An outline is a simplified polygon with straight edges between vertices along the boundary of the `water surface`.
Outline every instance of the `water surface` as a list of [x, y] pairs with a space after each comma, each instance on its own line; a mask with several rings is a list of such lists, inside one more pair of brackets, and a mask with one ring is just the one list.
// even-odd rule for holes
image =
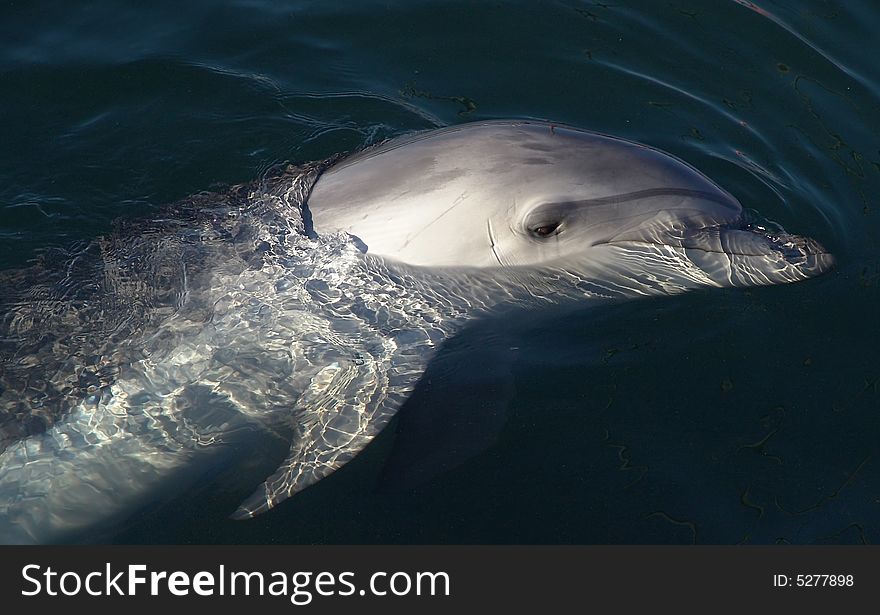
[[[192, 193], [256, 179], [276, 162], [321, 159], [405, 132], [474, 120], [510, 117], [548, 119], [647, 143], [683, 158], [760, 213], [795, 233], [816, 237], [838, 256], [838, 270], [813, 281], [782, 287], [707, 292], [534, 321], [479, 326], [449, 344], [394, 426], [344, 469], [264, 516], [242, 524], [225, 518], [265, 475], [263, 466], [219, 468], [184, 497], [143, 512], [106, 540], [126, 542], [322, 542], [833, 543], [876, 542], [880, 536], [880, 414], [878, 208], [880, 189], [880, 78], [876, 66], [880, 12], [868, 1], [851, 1], [494, 2], [437, 1], [251, 2], [11, 2], [0, 9], [0, 269], [22, 267], [42, 249], [98, 236], [118, 217], [139, 217]], [[504, 428], [482, 454], [417, 486], [391, 488], [383, 472], [410, 413], [449, 406], [502, 415]], [[487, 338], [518, 348], [511, 360], [477, 378], [481, 362], [503, 359], [483, 349]]]

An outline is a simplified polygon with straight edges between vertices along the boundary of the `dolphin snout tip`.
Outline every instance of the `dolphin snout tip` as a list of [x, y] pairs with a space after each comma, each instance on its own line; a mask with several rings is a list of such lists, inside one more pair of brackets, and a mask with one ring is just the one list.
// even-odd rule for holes
[[767, 239], [773, 250], [779, 252], [787, 263], [799, 269], [807, 277], [813, 277], [823, 274], [836, 266], [836, 257], [817, 240], [810, 237], [786, 234], [779, 237], [772, 237]]
[[837, 260], [833, 253], [829, 252], [820, 244], [813, 240], [815, 249], [808, 254], [807, 259], [807, 265], [804, 270], [811, 278], [825, 273], [833, 269], [837, 266]]

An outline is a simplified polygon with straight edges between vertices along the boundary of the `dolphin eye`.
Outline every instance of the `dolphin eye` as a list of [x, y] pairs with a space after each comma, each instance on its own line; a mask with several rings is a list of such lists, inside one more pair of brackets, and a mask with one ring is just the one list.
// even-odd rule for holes
[[552, 223], [542, 224], [540, 226], [532, 227], [529, 232], [534, 236], [541, 238], [545, 238], [558, 233], [561, 222], [550, 222]]

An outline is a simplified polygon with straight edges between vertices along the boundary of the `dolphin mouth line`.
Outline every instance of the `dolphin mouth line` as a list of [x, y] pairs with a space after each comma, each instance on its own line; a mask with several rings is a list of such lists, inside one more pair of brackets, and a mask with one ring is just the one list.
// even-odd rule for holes
[[[776, 253], [789, 262], [796, 264], [801, 259], [808, 257], [833, 257], [818, 241], [807, 237], [790, 234], [782, 230], [772, 231], [761, 225], [745, 224], [726, 224], [696, 228], [689, 228], [670, 230], [659, 232], [656, 237], [624, 237], [598, 242], [593, 245], [627, 245], [664, 246], [711, 253], [748, 257], [766, 257]], [[749, 241], [737, 243], [724, 240], [733, 237], [747, 238]]]
[[[736, 250], [737, 249], [729, 250], [705, 247], [697, 247], [685, 246], [677, 243], [654, 240], [623, 239], [595, 243], [595, 246], [609, 245], [607, 246], [632, 245], [657, 246], [677, 247], [692, 250], [697, 250], [708, 253], [725, 254], [737, 256], [767, 256], [767, 253], [754, 251]], [[832, 256], [832, 253], [823, 248], [818, 250], [811, 250], [800, 255], [811, 256]], [[785, 244], [781, 245], [773, 242], [768, 238], [768, 247], [775, 248], [779, 252], [785, 254]], [[804, 239], [803, 237], [793, 235], [789, 238]]]

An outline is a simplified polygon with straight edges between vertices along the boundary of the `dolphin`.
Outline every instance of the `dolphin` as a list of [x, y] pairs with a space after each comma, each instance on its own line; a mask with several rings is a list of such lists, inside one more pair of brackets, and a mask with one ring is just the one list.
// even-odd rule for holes
[[410, 395], [438, 348], [470, 322], [563, 305], [597, 305], [709, 287], [741, 287], [802, 281], [831, 269], [835, 258], [815, 240], [790, 234], [747, 210], [732, 196], [685, 162], [645, 145], [571, 127], [539, 121], [502, 120], [465, 124], [399, 137], [344, 158], [276, 169], [255, 183], [190, 197], [146, 219], [120, 222], [111, 234], [67, 249], [46, 251], [31, 268], [0, 274], [4, 291], [0, 310], [0, 543], [63, 542], [112, 524], [184, 487], [217, 464], [241, 463], [240, 454], [270, 441], [290, 444], [286, 459], [231, 516], [242, 520], [266, 511], [349, 462], [382, 430]]

